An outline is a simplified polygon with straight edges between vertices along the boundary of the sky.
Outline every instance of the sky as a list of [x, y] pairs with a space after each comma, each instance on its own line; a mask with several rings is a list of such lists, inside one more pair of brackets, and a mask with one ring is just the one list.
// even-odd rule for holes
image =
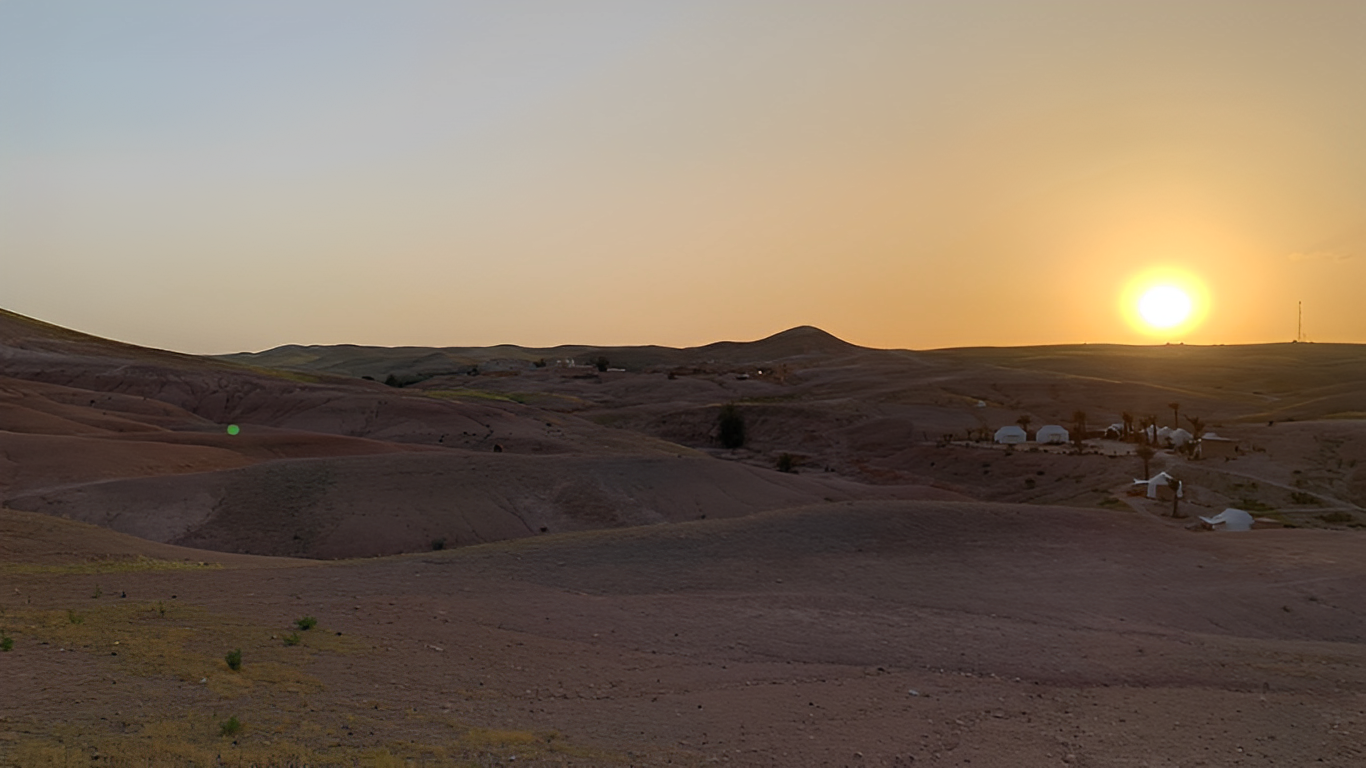
[[[1356, 0], [931, 1], [585, 0], [430, 1], [274, 0], [267, 2], [0, 0], [0, 307], [101, 336], [193, 353], [252, 351], [284, 344], [468, 345], [653, 344], [680, 346], [759, 338], [798, 325], [815, 325], [856, 344], [891, 348], [1090, 343], [1257, 344], [1295, 339], [1300, 302], [1307, 340], [1366, 343], [1366, 98], [1366, 4]], [[1196, 301], [1193, 320], [1163, 331], [1143, 326], [1133, 308], [1143, 285], [1176, 282]]]

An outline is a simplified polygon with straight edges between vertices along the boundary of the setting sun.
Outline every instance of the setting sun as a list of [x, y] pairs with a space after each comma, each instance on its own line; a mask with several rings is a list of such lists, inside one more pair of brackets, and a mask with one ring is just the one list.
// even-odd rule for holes
[[1156, 328], [1167, 329], [1180, 324], [1189, 317], [1192, 305], [1190, 297], [1182, 289], [1169, 285], [1161, 285], [1148, 289], [1138, 301], [1138, 311], [1145, 322]]
[[1184, 269], [1165, 266], [1152, 268], [1131, 278], [1121, 293], [1119, 310], [1133, 329], [1146, 335], [1165, 337], [1169, 340], [1177, 340], [1197, 328], [1208, 315], [1210, 302], [1203, 281]]

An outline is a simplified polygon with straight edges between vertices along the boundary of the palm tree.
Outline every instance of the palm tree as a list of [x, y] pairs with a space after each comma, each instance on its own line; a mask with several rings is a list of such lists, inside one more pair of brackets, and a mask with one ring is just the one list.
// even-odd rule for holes
[[1173, 477], [1168, 476], [1167, 484], [1172, 490], [1173, 505], [1172, 514], [1173, 519], [1181, 517], [1179, 510], [1180, 497], [1182, 490], [1182, 482]]
[[1192, 417], [1188, 416], [1187, 421], [1191, 424], [1193, 437], [1197, 441], [1204, 435], [1206, 424], [1200, 417]]
[[1173, 429], [1179, 428], [1179, 412], [1180, 404], [1177, 402], [1173, 402], [1166, 405], [1173, 410], [1174, 418]]
[[1189, 445], [1192, 458], [1195, 454], [1199, 448], [1201, 440], [1205, 432], [1206, 425], [1201, 418], [1188, 416], [1187, 421], [1191, 424], [1192, 432], [1192, 439]]
[[1122, 438], [1129, 439], [1133, 432], [1133, 427], [1135, 418], [1133, 414], [1126, 411], [1121, 414], [1122, 421], [1124, 426], [1123, 431]]
[[1143, 443], [1150, 443], [1155, 441], [1155, 432], [1157, 421], [1157, 416], [1147, 416], [1142, 418], [1141, 423], [1143, 439]]
[[1134, 452], [1143, 463], [1143, 477], [1145, 480], [1150, 478], [1149, 469], [1150, 461], [1155, 455], [1156, 451], [1149, 445], [1145, 442], [1138, 445]]
[[1072, 415], [1073, 423], [1073, 441], [1080, 453], [1086, 434], [1086, 415], [1084, 411], [1078, 410]]
[[1016, 422], [1025, 432], [1027, 437], [1029, 424], [1031, 423], [1032, 419], [1028, 414], [1022, 414], [1017, 418]]

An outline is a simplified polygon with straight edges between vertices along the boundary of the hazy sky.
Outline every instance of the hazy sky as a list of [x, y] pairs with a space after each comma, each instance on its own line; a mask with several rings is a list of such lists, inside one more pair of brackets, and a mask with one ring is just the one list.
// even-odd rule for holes
[[[103, 336], [191, 352], [254, 350], [286, 343], [461, 344], [693, 344], [756, 337], [808, 323], [862, 345], [911, 348], [1089, 342], [1247, 343], [1293, 339], [1298, 300], [1311, 341], [1366, 341], [1366, 1], [768, 1], [743, 0], [258, 2], [0, 0], [0, 307]], [[1208, 300], [1205, 321], [1184, 334], [1143, 335], [1126, 322], [1121, 300], [1132, 279], [1156, 269], [1178, 270], [1201, 282]]]

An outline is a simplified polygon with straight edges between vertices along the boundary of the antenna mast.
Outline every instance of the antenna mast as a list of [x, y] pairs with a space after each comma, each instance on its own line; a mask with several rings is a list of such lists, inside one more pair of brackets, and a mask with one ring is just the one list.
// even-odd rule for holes
[[1304, 342], [1302, 318], [1302, 301], [1297, 301], [1297, 331], [1296, 342]]

